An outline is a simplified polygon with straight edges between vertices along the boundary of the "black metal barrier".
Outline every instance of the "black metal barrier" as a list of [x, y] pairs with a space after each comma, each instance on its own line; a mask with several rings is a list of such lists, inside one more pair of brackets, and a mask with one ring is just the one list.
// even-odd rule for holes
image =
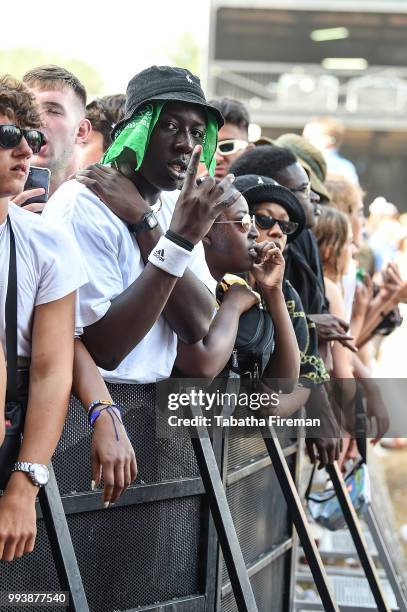
[[[73, 398], [63, 433], [54, 458], [53, 464], [90, 612], [146, 611], [155, 612], [231, 612], [237, 610], [282, 612], [289, 610], [294, 594], [294, 548], [296, 540], [284, 497], [260, 432], [244, 437], [231, 428], [228, 433], [217, 427], [212, 432], [213, 456], [201, 438], [191, 443], [189, 437], [158, 437], [154, 386], [109, 385], [113, 398], [124, 407], [124, 422], [136, 452], [139, 474], [136, 482], [114, 506], [104, 510], [100, 492], [91, 492], [90, 447], [90, 432], [83, 409]], [[0, 563], [0, 590], [43, 592], [58, 591], [61, 587], [43, 520], [40, 516], [36, 546], [33, 553], [10, 564]], [[298, 440], [286, 440], [283, 453], [292, 474], [298, 478]], [[226, 507], [214, 473], [213, 458], [218, 462], [224, 481], [231, 518], [227, 513], [223, 526], [219, 516]], [[195, 452], [202, 468], [203, 460], [210, 468], [202, 483]], [[224, 554], [228, 557], [227, 569], [220, 554], [218, 532]], [[9, 608], [0, 606], [0, 612], [8, 612]], [[240, 550], [232, 533], [237, 534]], [[38, 607], [23, 608], [37, 612]], [[250, 581], [245, 578], [246, 566]], [[62, 608], [47, 608], [56, 612]]]
[[390, 608], [386, 600], [374, 562], [368, 550], [368, 547], [361, 526], [360, 522], [351, 500], [344, 480], [341, 472], [336, 462], [331, 466], [327, 466], [327, 471], [334, 488], [352, 538], [358, 555], [374, 598], [378, 612], [390, 612]]
[[[238, 429], [232, 428], [224, 430], [224, 443], [222, 457], [222, 473], [227, 493], [227, 497], [259, 611], [264, 612], [289, 611], [294, 594], [295, 578], [294, 568], [295, 548], [296, 539], [284, 496], [260, 431], [255, 431], [248, 437], [243, 437]], [[217, 592], [217, 610], [224, 612], [234, 612], [238, 610], [227, 569], [220, 555], [219, 564], [219, 577], [220, 587]], [[286, 438], [282, 442], [284, 455], [291, 474], [297, 479], [299, 472], [298, 441]], [[239, 418], [239, 409], [235, 413]]]

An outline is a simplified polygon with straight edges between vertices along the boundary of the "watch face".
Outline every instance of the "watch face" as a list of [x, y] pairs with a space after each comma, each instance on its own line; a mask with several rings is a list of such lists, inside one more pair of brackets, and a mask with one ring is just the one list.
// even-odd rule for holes
[[146, 222], [149, 228], [151, 229], [155, 228], [158, 223], [156, 218], [154, 214], [152, 213], [153, 214], [149, 214], [146, 218]]
[[47, 484], [49, 477], [49, 473], [48, 469], [45, 465], [37, 464], [33, 464], [32, 468], [32, 472], [35, 479], [38, 483], [39, 485], [43, 485]]

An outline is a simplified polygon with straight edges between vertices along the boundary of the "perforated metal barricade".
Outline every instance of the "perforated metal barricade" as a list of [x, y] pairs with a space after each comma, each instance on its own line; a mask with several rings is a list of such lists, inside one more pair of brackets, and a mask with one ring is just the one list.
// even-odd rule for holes
[[[218, 563], [218, 541], [209, 514], [208, 505], [191, 442], [186, 436], [156, 437], [157, 415], [155, 408], [155, 389], [153, 385], [109, 385], [113, 398], [124, 407], [124, 422], [136, 452], [139, 472], [136, 483], [118, 503], [108, 509], [103, 508], [101, 494], [91, 491], [90, 431], [83, 408], [72, 398], [66, 423], [53, 463], [83, 583], [91, 612], [114, 612], [146, 609], [158, 612], [166, 603], [173, 612], [230, 611], [237, 610], [226, 571]], [[243, 439], [223, 437], [223, 432], [219, 430], [213, 434], [217, 458], [227, 457], [226, 472], [227, 495], [233, 519], [249, 572], [259, 611], [285, 611], [292, 590], [291, 569], [292, 529], [286, 506], [260, 434]], [[24, 591], [56, 591], [60, 588], [43, 522], [40, 517], [35, 552], [11, 564], [0, 563], [1, 586]], [[293, 473], [296, 468], [296, 443], [288, 443], [285, 453]], [[239, 474], [240, 468], [249, 465], [251, 473]], [[28, 612], [38, 612], [34, 607], [27, 607]]]

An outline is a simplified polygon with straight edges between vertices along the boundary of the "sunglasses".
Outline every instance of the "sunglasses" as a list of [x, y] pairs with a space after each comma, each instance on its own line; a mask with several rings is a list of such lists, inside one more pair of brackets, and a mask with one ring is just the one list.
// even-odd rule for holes
[[234, 139], [230, 139], [228, 140], [224, 140], [218, 143], [217, 147], [217, 151], [219, 155], [226, 156], [231, 155], [243, 149], [245, 149], [248, 144], [247, 141], [240, 140]]
[[8, 125], [0, 125], [0, 147], [6, 149], [13, 149], [19, 145], [23, 137], [26, 139], [28, 145], [34, 154], [38, 154], [45, 141], [44, 135], [39, 131], [35, 129], [21, 128], [15, 125]]
[[280, 227], [281, 231], [287, 236], [292, 234], [298, 229], [299, 225], [297, 222], [280, 220], [272, 217], [259, 214], [255, 214], [255, 223], [260, 229], [267, 230], [273, 227], [277, 222]]
[[241, 220], [220, 221], [216, 221], [213, 223], [220, 224], [227, 224], [236, 223], [241, 224], [242, 228], [245, 232], [249, 232], [251, 227], [254, 225], [255, 221], [254, 215], [250, 215], [249, 213], [245, 214]]

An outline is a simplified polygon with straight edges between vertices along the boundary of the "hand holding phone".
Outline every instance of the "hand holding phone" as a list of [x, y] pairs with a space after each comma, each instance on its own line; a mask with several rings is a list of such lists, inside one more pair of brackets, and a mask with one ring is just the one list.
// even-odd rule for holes
[[27, 180], [24, 187], [24, 191], [13, 199], [13, 202], [20, 207], [26, 207], [33, 212], [42, 212], [49, 195], [50, 169], [31, 166]]

